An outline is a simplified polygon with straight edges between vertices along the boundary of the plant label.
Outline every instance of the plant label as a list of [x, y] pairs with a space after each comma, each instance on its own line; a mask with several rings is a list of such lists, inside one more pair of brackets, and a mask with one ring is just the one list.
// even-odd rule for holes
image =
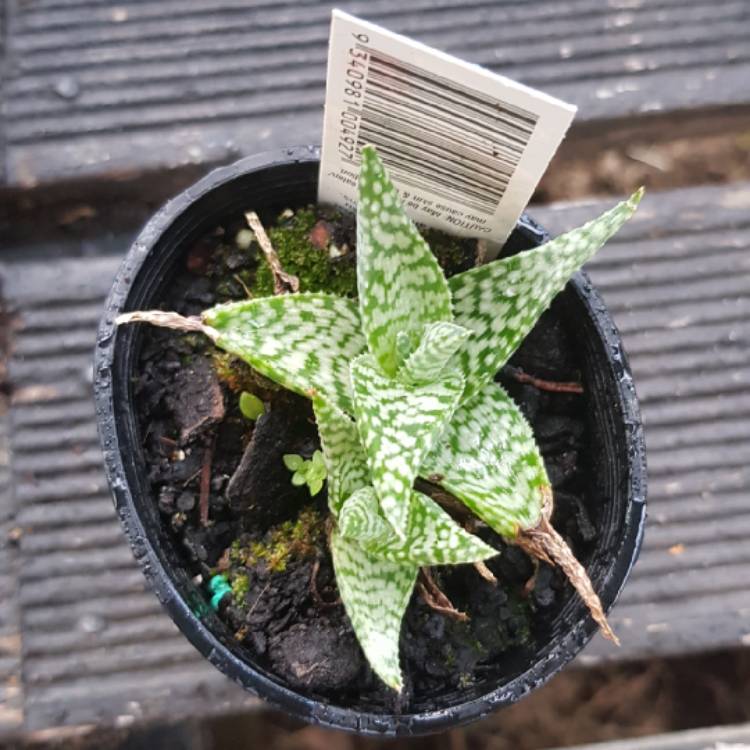
[[461, 236], [484, 238], [493, 256], [511, 232], [572, 121], [577, 108], [541, 92], [335, 9], [332, 16], [318, 201], [355, 211], [361, 146], [374, 144], [400, 193], [408, 214], [418, 223]]

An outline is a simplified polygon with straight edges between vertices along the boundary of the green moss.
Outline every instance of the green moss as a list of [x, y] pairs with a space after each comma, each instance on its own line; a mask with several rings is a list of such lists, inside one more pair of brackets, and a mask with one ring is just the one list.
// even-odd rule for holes
[[240, 539], [235, 539], [230, 546], [229, 551], [229, 558], [230, 564], [235, 565], [244, 564], [244, 551]]
[[514, 620], [517, 625], [510, 637], [510, 641], [513, 646], [530, 644], [533, 640], [531, 628], [531, 624], [533, 616], [528, 600], [515, 595], [510, 600], [509, 605], [515, 616]]
[[231, 590], [234, 601], [239, 607], [243, 604], [249, 591], [249, 579], [247, 575], [243, 573], [236, 573], [233, 577], [231, 583]]
[[[297, 211], [280, 225], [268, 229], [269, 237], [285, 271], [298, 277], [300, 282], [300, 291], [305, 292], [323, 291], [342, 296], [356, 296], [356, 269], [352, 258], [331, 259], [327, 251], [316, 248], [310, 240], [310, 233], [318, 220], [318, 214], [314, 208], [305, 208]], [[249, 287], [254, 296], [269, 296], [273, 294], [273, 278], [270, 268], [264, 260], [260, 260], [253, 284]]]
[[318, 511], [310, 506], [302, 510], [295, 521], [286, 521], [273, 527], [267, 532], [262, 541], [255, 541], [239, 551], [238, 555], [246, 566], [251, 567], [264, 563], [272, 572], [283, 572], [291, 561], [314, 556], [322, 543], [324, 526], [322, 517]]

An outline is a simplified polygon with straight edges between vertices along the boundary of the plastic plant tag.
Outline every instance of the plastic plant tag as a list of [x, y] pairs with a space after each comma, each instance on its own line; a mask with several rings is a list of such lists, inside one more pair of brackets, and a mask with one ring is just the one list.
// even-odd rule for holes
[[408, 214], [414, 221], [458, 235], [486, 239], [491, 259], [511, 232], [572, 121], [576, 108], [548, 95], [334, 9], [332, 19], [318, 201], [355, 211], [361, 146], [374, 144], [398, 189]]

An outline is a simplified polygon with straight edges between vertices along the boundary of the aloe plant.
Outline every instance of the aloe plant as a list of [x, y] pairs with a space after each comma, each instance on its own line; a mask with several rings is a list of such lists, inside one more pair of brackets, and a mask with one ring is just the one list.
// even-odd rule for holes
[[399, 630], [421, 566], [476, 563], [497, 555], [497, 551], [461, 527], [438, 503], [413, 488], [419, 476], [443, 487], [496, 532], [535, 556], [560, 565], [607, 636], [615, 640], [587, 575], [550, 523], [552, 487], [531, 428], [514, 402], [493, 379], [568, 279], [631, 217], [641, 197], [641, 190], [595, 220], [541, 246], [446, 279], [430, 249], [404, 211], [398, 195], [373, 147], [362, 148], [357, 217], [357, 301], [321, 293], [295, 293], [220, 305], [204, 312], [199, 320], [157, 311], [124, 314], [118, 322], [144, 321], [184, 330], [200, 330], [220, 346], [280, 385], [312, 399], [326, 468], [329, 507], [334, 523], [329, 542], [339, 590], [354, 631], [371, 666], [385, 683], [396, 690], [403, 688], [399, 657]]

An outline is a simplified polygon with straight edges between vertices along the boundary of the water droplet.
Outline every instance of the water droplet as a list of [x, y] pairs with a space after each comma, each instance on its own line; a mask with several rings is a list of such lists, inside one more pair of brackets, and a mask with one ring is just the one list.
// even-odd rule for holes
[[107, 624], [105, 619], [99, 615], [91, 613], [93, 614], [85, 614], [80, 617], [77, 623], [78, 628], [84, 632], [92, 634], [100, 632], [106, 629]]
[[69, 76], [62, 76], [55, 81], [54, 86], [55, 93], [62, 98], [67, 99], [74, 99], [80, 94], [80, 85], [75, 77]]

